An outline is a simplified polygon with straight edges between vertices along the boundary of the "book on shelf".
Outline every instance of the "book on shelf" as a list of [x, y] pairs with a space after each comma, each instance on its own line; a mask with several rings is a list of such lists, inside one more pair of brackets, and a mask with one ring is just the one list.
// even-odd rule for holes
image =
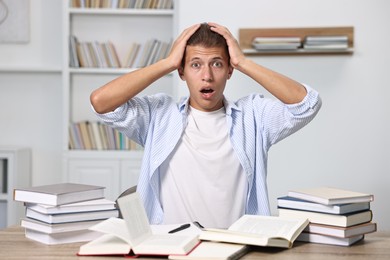
[[69, 125], [69, 148], [77, 150], [143, 150], [142, 146], [127, 137], [122, 133], [117, 130], [99, 122], [94, 122], [83, 121], [79, 122], [73, 123]]
[[59, 184], [54, 184], [37, 186], [25, 188], [18, 188], [14, 189], [14, 200], [17, 201], [33, 203], [43, 204], [55, 206], [72, 203], [96, 199], [104, 198], [104, 187], [100, 186], [82, 184], [70, 183], [57, 183]]
[[314, 43], [312, 44], [320, 43], [318, 44], [325, 43], [341, 43], [348, 42], [348, 36], [346, 35], [309, 35], [305, 37], [304, 41], [308, 43]]
[[167, 233], [163, 234], [159, 234], [153, 233], [147, 217], [146, 212], [137, 192], [119, 198], [117, 201], [123, 217], [123, 219], [113, 218], [108, 219], [90, 228], [90, 230], [98, 231], [104, 234], [100, 237], [81, 246], [77, 255], [116, 255], [127, 255], [131, 254], [140, 255], [185, 255], [192, 251], [199, 243], [198, 233], [182, 234], [179, 232], [171, 234]]
[[104, 198], [102, 199], [98, 199], [80, 202], [61, 205], [57, 206], [53, 206], [44, 204], [30, 203], [25, 203], [25, 206], [30, 209], [39, 212], [43, 214], [59, 214], [68, 213], [83, 212], [94, 211], [109, 210], [116, 209], [115, 202]]
[[293, 243], [297, 237], [307, 225], [309, 222], [307, 218], [290, 218], [271, 216], [249, 215], [244, 215], [236, 221], [227, 229], [210, 229], [208, 228], [202, 231], [199, 237], [201, 240], [225, 242], [259, 246], [279, 247], [288, 248], [292, 247]]
[[304, 232], [308, 233], [312, 233], [329, 236], [336, 237], [346, 238], [376, 232], [377, 228], [377, 224], [372, 222], [367, 222], [369, 223], [365, 223], [352, 226], [348, 227], [341, 227], [311, 223], [304, 229]]
[[72, 0], [70, 6], [74, 8], [99, 8], [122, 9], [173, 9], [173, 0], [152, 0], [154, 1], [148, 0]]
[[8, 181], [7, 178], [8, 173], [7, 172], [7, 159], [1, 158], [0, 158], [0, 194], [3, 193], [3, 194], [7, 193], [7, 185]]
[[323, 35], [317, 36], [310, 36], [310, 35], [305, 37], [304, 41], [303, 46], [306, 49], [346, 49], [349, 47], [348, 44], [348, 36], [346, 35], [337, 35], [321, 36]]
[[282, 208], [278, 208], [279, 216], [287, 218], [308, 218], [311, 223], [315, 223], [320, 224], [337, 226], [342, 227], [348, 227], [359, 224], [369, 222], [372, 220], [373, 215], [371, 210], [369, 210], [358, 212], [343, 214], [338, 215], [334, 214], [315, 212]]
[[289, 50], [298, 49], [302, 45], [300, 37], [255, 37], [252, 42], [252, 47], [256, 50]]
[[47, 223], [52, 224], [63, 223], [83, 221], [92, 220], [100, 220], [107, 219], [111, 217], [118, 217], [119, 213], [117, 209], [109, 210], [96, 211], [80, 212], [69, 213], [53, 214], [46, 214], [35, 211], [29, 208], [26, 208], [26, 217], [38, 220]]
[[134, 64], [137, 56], [139, 52], [140, 48], [141, 45], [137, 43], [132, 43], [130, 46], [128, 53], [128, 55], [126, 61], [123, 63], [125, 67], [130, 68], [135, 67]]
[[171, 46], [171, 42], [166, 42], [156, 39], [152, 39], [143, 44], [134, 43], [130, 44], [127, 59], [121, 63], [115, 46], [111, 41], [101, 42], [96, 41], [88, 42], [79, 42], [76, 37], [72, 35], [69, 40], [69, 51], [70, 67], [80, 68], [78, 67], [96, 68], [119, 68], [123, 67], [128, 68], [141, 68], [152, 64], [166, 57]]
[[41, 243], [50, 245], [70, 243], [83, 242], [90, 241], [97, 238], [102, 235], [98, 232], [92, 231], [87, 229], [83, 230], [74, 231], [57, 233], [45, 233], [30, 229], [25, 228], [25, 234], [26, 238], [32, 239]]
[[234, 260], [239, 259], [246, 254], [249, 250], [249, 246], [240, 244], [227, 243], [223, 243], [208, 241], [202, 241], [196, 248], [187, 255], [169, 255], [167, 259], [176, 260]]
[[52, 234], [59, 233], [75, 231], [86, 230], [92, 226], [97, 224], [103, 220], [90, 220], [75, 222], [52, 224], [47, 223], [33, 219], [29, 218], [24, 218], [22, 219], [21, 220], [21, 226], [25, 228], [30, 230], [34, 230], [43, 233]]
[[372, 194], [368, 194], [364, 193], [347, 190], [337, 188], [327, 187], [316, 187], [318, 188], [297, 189], [288, 191], [288, 196], [291, 197], [300, 199], [314, 202], [326, 205], [330, 205], [352, 203], [365, 202], [369, 202], [373, 201], [374, 197]]
[[360, 211], [369, 210], [370, 208], [370, 202], [366, 202], [352, 203], [344, 204], [326, 205], [300, 199], [287, 196], [277, 198], [277, 206], [280, 208], [287, 208], [319, 212], [334, 214], [343, 214]]
[[334, 237], [325, 235], [310, 233], [303, 232], [298, 236], [297, 241], [315, 243], [332, 245], [345, 246], [350, 246], [364, 239], [364, 235], [359, 235], [351, 237], [341, 238], [343, 237]]

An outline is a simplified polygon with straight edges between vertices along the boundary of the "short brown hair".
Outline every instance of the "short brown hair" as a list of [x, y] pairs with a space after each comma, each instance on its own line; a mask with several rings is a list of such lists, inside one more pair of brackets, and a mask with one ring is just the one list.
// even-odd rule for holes
[[[206, 23], [202, 23], [198, 29], [188, 40], [187, 42], [187, 46], [192, 46], [213, 47], [223, 47], [225, 50], [228, 58], [231, 58], [230, 57], [227, 44], [225, 38], [221, 35], [211, 30], [209, 25]], [[185, 52], [183, 58], [182, 62], [182, 66], [184, 67], [185, 59]]]

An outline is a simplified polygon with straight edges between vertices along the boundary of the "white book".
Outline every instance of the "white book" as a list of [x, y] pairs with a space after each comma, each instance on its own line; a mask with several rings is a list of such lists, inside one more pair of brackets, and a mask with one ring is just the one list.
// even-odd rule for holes
[[174, 254], [181, 255], [186, 255], [199, 244], [198, 233], [194, 232], [187, 233], [183, 232], [171, 233], [158, 233], [153, 232], [147, 217], [146, 212], [137, 192], [118, 198], [118, 202], [122, 215], [124, 219], [111, 218], [96, 225], [89, 229], [103, 233], [103, 237], [81, 246], [77, 255], [131, 254], [131, 252], [137, 255], [170, 255]]
[[82, 221], [66, 223], [52, 224], [47, 223], [29, 218], [25, 218], [21, 220], [21, 226], [28, 229], [37, 231], [43, 233], [51, 234], [68, 232], [75, 231], [86, 230], [92, 226], [97, 224], [103, 220]]
[[303, 210], [310, 211], [326, 213], [335, 214], [343, 214], [360, 211], [369, 210], [370, 208], [370, 202], [351, 203], [345, 204], [326, 205], [313, 202], [285, 196], [277, 198], [277, 206], [280, 208], [286, 208]]
[[57, 206], [53, 206], [44, 204], [26, 203], [26, 207], [32, 210], [45, 214], [57, 214], [70, 213], [83, 212], [94, 211], [111, 210], [116, 209], [115, 202], [107, 199], [94, 199], [96, 200], [91, 200], [80, 202], [61, 205]]
[[117, 209], [111, 210], [98, 211], [86, 212], [71, 213], [57, 214], [45, 214], [26, 208], [26, 217], [31, 218], [52, 224], [61, 223], [94, 220], [100, 220], [107, 219], [111, 217], [117, 217], [119, 213]]
[[313, 223], [311, 223], [305, 228], [304, 232], [310, 233], [314, 233], [324, 235], [339, 237], [343, 238], [366, 234], [374, 232], [376, 232], [377, 228], [377, 227], [376, 223], [370, 222], [366, 223], [356, 225], [349, 227], [340, 227], [329, 225], [325, 225]]
[[95, 199], [99, 199], [104, 197], [104, 187], [100, 186], [82, 184], [72, 183], [60, 183], [56, 184], [53, 184], [14, 189], [14, 200], [24, 202], [37, 203], [56, 206], [66, 204], [90, 200]]
[[239, 259], [249, 251], [249, 246], [243, 245], [241, 244], [223, 243], [207, 241], [203, 241], [192, 251], [187, 255], [170, 255], [167, 259], [176, 260], [232, 260]]
[[335, 237], [318, 234], [308, 233], [303, 232], [298, 236], [297, 241], [307, 242], [314, 243], [325, 244], [343, 246], [349, 246], [363, 239], [364, 239], [364, 235], [360, 235], [352, 237], [346, 238]]
[[231, 225], [227, 230], [223, 229], [215, 229], [207, 228], [201, 232], [199, 237], [201, 240], [225, 242], [259, 246], [279, 247], [290, 248], [297, 237], [309, 223], [308, 218], [288, 218], [272, 216], [250, 215], [244, 215]]
[[373, 195], [364, 193], [358, 192], [342, 189], [330, 187], [317, 187], [313, 188], [301, 189], [291, 190], [288, 192], [288, 196], [309, 201], [311, 201], [322, 204], [329, 205], [350, 203], [369, 202], [373, 201], [374, 197]]
[[[101, 234], [90, 230], [86, 230], [67, 232], [60, 233], [50, 234], [45, 233], [30, 229], [25, 229], [25, 237], [37, 241], [41, 243], [51, 245], [71, 243], [82, 242], [90, 241], [97, 238], [101, 236]], [[29, 257], [27, 255], [26, 259]]]

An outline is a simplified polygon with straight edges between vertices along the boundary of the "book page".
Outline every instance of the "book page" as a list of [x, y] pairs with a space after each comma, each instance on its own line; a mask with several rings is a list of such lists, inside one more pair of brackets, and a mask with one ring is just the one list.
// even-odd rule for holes
[[138, 193], [132, 193], [122, 197], [118, 199], [118, 204], [127, 227], [129, 235], [129, 239], [133, 247], [140, 243], [148, 237], [152, 235], [152, 233], [147, 216], [146, 212], [139, 197]]
[[129, 244], [131, 244], [130, 241], [130, 236], [124, 220], [123, 219], [115, 218], [110, 218], [108, 219], [103, 221], [89, 228], [91, 230], [113, 235], [125, 241]]
[[300, 226], [301, 222], [298, 223], [297, 220], [291, 219], [287, 219], [278, 217], [250, 215], [246, 215], [242, 217], [231, 226], [230, 226], [228, 230], [233, 231], [243, 232], [247, 233], [256, 234], [269, 237], [281, 237], [290, 240], [293, 236], [295, 232]]

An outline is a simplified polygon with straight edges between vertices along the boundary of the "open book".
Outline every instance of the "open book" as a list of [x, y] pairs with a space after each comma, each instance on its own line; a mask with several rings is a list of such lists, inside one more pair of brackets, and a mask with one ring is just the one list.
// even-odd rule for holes
[[77, 255], [127, 255], [131, 254], [138, 255], [185, 255], [192, 251], [199, 243], [198, 232], [180, 232], [168, 234], [168, 230], [162, 231], [161, 226], [158, 232], [153, 232], [149, 222], [144, 208], [137, 193], [133, 193], [117, 199], [124, 219], [115, 218], [111, 218], [91, 227], [90, 229], [104, 234], [102, 236], [81, 246]]
[[297, 237], [309, 223], [308, 219], [301, 218], [297, 219], [285, 218], [273, 216], [244, 215], [230, 226], [227, 230], [223, 229], [206, 229], [202, 231], [199, 238], [203, 240], [226, 242], [250, 245], [260, 246], [279, 247], [290, 248]]

